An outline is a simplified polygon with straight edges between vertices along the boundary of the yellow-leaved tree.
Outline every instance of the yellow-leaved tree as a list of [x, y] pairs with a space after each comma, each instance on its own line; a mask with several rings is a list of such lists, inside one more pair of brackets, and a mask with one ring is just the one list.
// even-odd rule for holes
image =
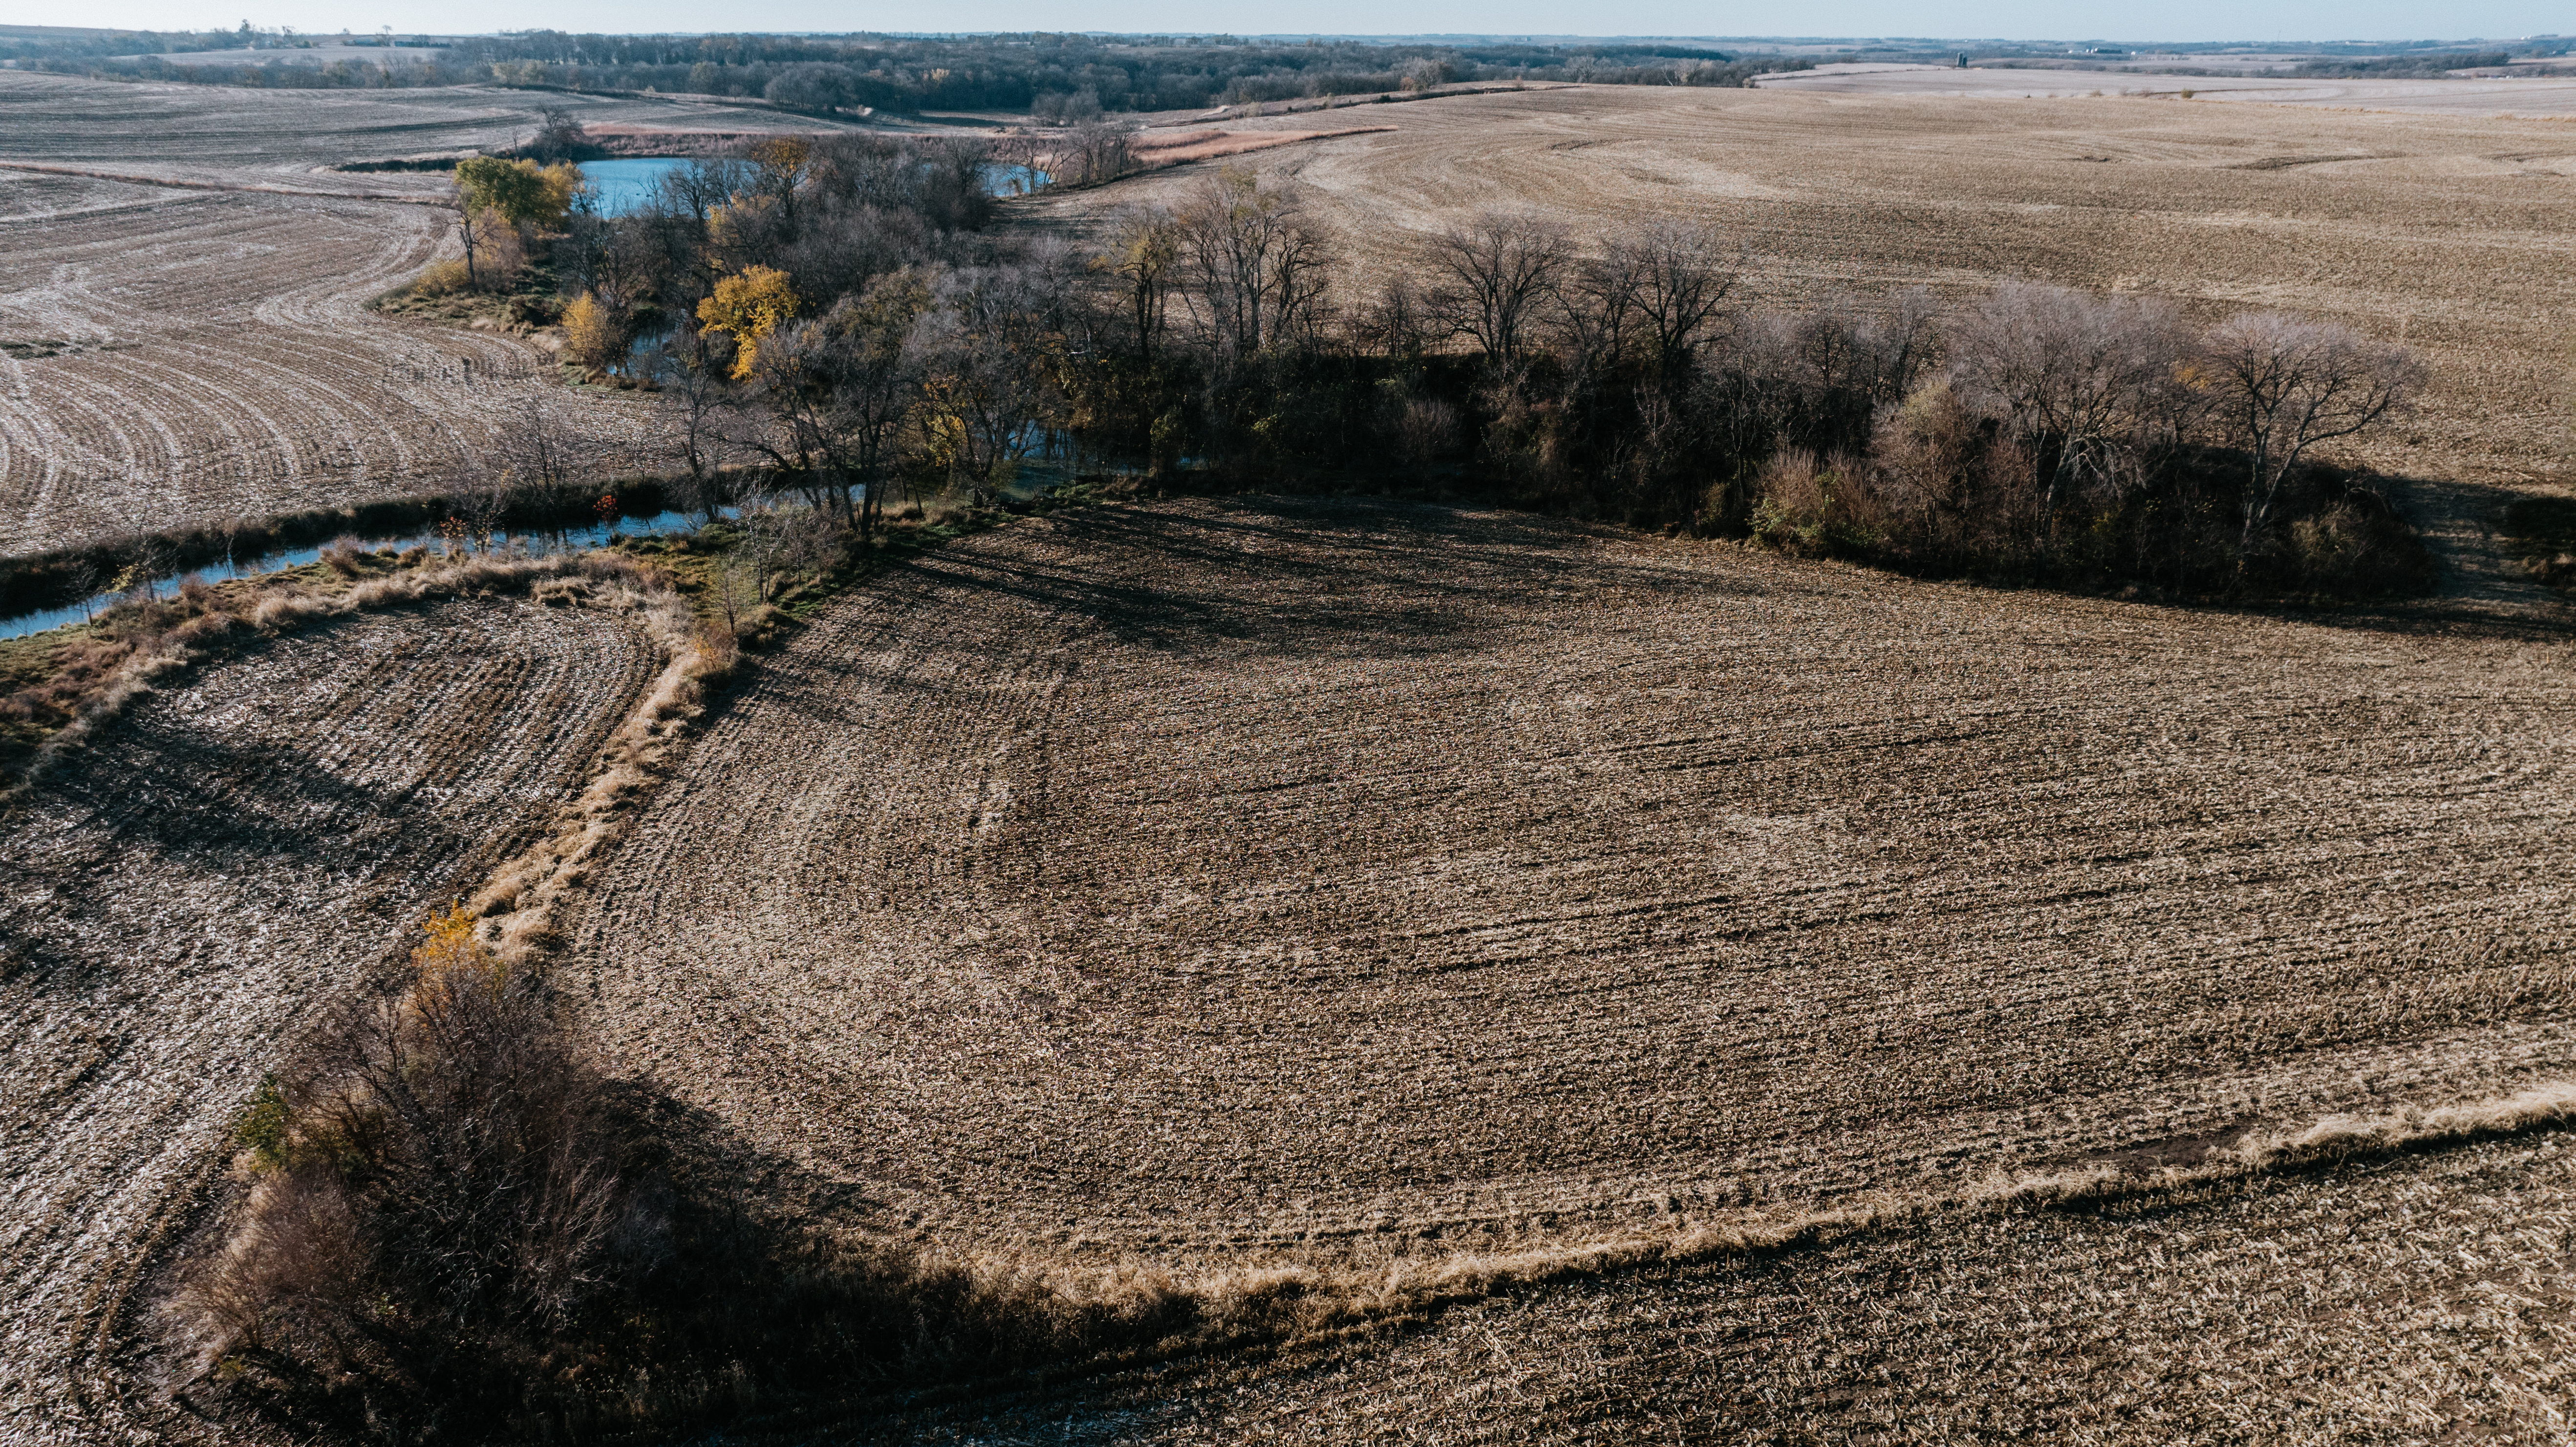
[[738, 381], [751, 375], [760, 341], [796, 315], [800, 302], [791, 287], [789, 274], [767, 266], [753, 265], [739, 273], [721, 278], [710, 295], [699, 303], [697, 313], [702, 329], [730, 336], [738, 347], [732, 375]]
[[566, 355], [577, 364], [590, 370], [612, 370], [623, 358], [626, 345], [625, 328], [615, 309], [598, 301], [592, 293], [585, 292], [563, 310], [562, 323], [566, 337]]

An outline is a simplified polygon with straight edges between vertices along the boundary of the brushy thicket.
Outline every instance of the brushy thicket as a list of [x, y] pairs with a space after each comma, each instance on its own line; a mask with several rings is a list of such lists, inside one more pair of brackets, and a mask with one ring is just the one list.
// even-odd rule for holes
[[553, 249], [562, 286], [605, 301], [586, 324], [619, 346], [612, 318], [649, 308], [682, 324], [649, 367], [689, 438], [690, 495], [711, 506], [785, 493], [845, 514], [854, 484], [871, 500], [846, 519], [863, 540], [882, 501], [953, 491], [989, 505], [1036, 452], [1067, 449], [1185, 486], [1390, 490], [1476, 498], [1936, 571], [2083, 588], [2149, 587], [2173, 596], [2380, 595], [2423, 591], [2433, 565], [2383, 479], [2320, 464], [2317, 451], [2401, 413], [2422, 379], [2411, 355], [2341, 328], [2263, 312], [2196, 329], [2170, 303], [2019, 283], [1947, 311], [1923, 293], [1829, 296], [1803, 309], [1745, 307], [1727, 239], [1677, 221], [1651, 223], [1591, 250], [1528, 213], [1485, 213], [1433, 240], [1425, 266], [1368, 294], [1348, 294], [1338, 239], [1309, 222], [1296, 191], [1230, 168], [1203, 177], [1174, 203], [1128, 207], [1085, 247], [991, 235], [977, 147], [846, 139], [683, 167], [638, 215], [576, 219]]
[[345, 1002], [319, 1024], [292, 1065], [265, 1082], [237, 1131], [249, 1188], [222, 1241], [190, 1261], [169, 1312], [195, 1353], [186, 1392], [199, 1410], [303, 1435], [396, 1443], [552, 1440], [673, 1429], [917, 1382], [1207, 1338], [1273, 1319], [1294, 1295], [1252, 1287], [1217, 1298], [1144, 1277], [1069, 1296], [1037, 1275], [934, 1259], [894, 1243], [855, 1240], [759, 1218], [743, 1208], [730, 1161], [671, 1143], [705, 1144], [667, 1105], [607, 1080], [567, 1028], [545, 977], [476, 938], [476, 920], [461, 906], [433, 917], [397, 988]]

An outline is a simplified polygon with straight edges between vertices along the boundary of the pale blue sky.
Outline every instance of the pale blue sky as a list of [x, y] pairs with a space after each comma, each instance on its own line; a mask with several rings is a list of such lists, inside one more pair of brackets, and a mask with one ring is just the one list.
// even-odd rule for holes
[[2540, 32], [2576, 32], [2576, 4], [2497, 0], [2438, 3], [2186, 0], [2152, 6], [2027, 0], [1823, 0], [1819, 3], [1688, 3], [1678, 0], [1245, 0], [1221, 5], [1195, 0], [946, 0], [937, 5], [812, 0], [329, 0], [0, 0], [0, 22], [174, 29], [253, 24], [320, 32], [396, 29], [458, 32], [532, 28], [611, 31], [809, 30], [1080, 30], [1370, 34], [1443, 32], [1487, 34], [1916, 36], [2145, 41], [2514, 37]]

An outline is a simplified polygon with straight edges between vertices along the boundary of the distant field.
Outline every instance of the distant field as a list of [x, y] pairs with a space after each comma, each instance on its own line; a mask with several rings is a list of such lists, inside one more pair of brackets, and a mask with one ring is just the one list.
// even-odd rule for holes
[[2410, 1100], [2462, 1100], [2575, 1069], [2567, 883], [2548, 861], [2576, 814], [2576, 688], [2565, 643], [2447, 637], [2439, 624], [2338, 628], [1949, 586], [1526, 519], [1437, 509], [1247, 501], [1109, 510], [1025, 523], [942, 551], [840, 602], [713, 725], [601, 880], [574, 952], [607, 1051], [790, 1166], [945, 1244], [1167, 1262], [1369, 1262], [1549, 1245], [1870, 1189], [1907, 1191]]
[[[2137, 66], [2151, 64], [2160, 69], [2190, 70], [2197, 61], [2167, 58], [2107, 71], [1989, 66], [1955, 67], [1893, 64], [1835, 64], [1761, 78], [1759, 88], [1778, 92], [1891, 96], [1939, 96], [1999, 99], [2141, 95], [2177, 97], [2186, 89], [2201, 101], [2246, 101], [2285, 106], [2382, 111], [2460, 117], [2527, 117], [2576, 118], [2576, 76], [2538, 74], [2505, 78], [2441, 77], [2423, 79], [2295, 78], [2240, 74], [2141, 74]], [[2273, 62], [2285, 68], [2309, 57], [2277, 57]]]
[[[2205, 319], [2242, 307], [2287, 307], [2344, 321], [2426, 351], [2435, 385], [2425, 414], [2359, 450], [2368, 461], [2421, 476], [2557, 486], [2563, 476], [2570, 390], [2563, 279], [2576, 264], [2576, 127], [2560, 124], [2109, 98], [2001, 103], [1938, 97], [1584, 86], [1384, 107], [1369, 114], [1397, 130], [1286, 147], [1238, 162], [1305, 186], [1315, 215], [1341, 236], [1358, 295], [1391, 270], [1419, 265], [1426, 236], [1484, 206], [1532, 204], [1597, 240], [1652, 216], [1699, 217], [1745, 248], [1751, 295], [1796, 304], [1829, 287], [1929, 286], [1955, 300], [2015, 277], [2174, 296]], [[1082, 233], [1119, 204], [1194, 184], [1188, 169], [1030, 203], [1032, 222]], [[1993, 72], [2059, 85], [2068, 72]], [[1229, 124], [1308, 126], [1305, 116]]]
[[0, 1441], [90, 1443], [135, 1420], [126, 1395], [151, 1396], [113, 1361], [115, 1333], [154, 1330], [132, 1294], [160, 1233], [186, 1221], [194, 1190], [225, 1156], [228, 1127], [265, 1070], [277, 1066], [318, 1008], [415, 935], [423, 915], [471, 886], [550, 815], [648, 677], [655, 651], [636, 628], [605, 612], [482, 600], [366, 615], [316, 628], [186, 678], [142, 703], [0, 817], [0, 1037], [14, 1066], [0, 1101], [0, 1178], [9, 1184], [0, 1234]]
[[183, 84], [96, 81], [26, 72], [0, 71], [0, 161], [76, 166], [127, 175], [186, 180], [222, 180], [352, 192], [439, 193], [446, 178], [415, 173], [335, 174], [327, 169], [346, 162], [503, 148], [538, 131], [540, 106], [565, 106], [586, 124], [665, 125], [675, 128], [742, 131], [831, 129], [835, 122], [704, 99], [624, 99], [482, 87], [274, 90]]

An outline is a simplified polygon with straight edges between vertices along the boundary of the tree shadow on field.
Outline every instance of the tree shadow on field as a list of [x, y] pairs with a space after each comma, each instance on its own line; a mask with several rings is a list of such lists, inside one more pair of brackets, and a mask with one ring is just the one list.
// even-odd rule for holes
[[2313, 602], [2259, 601], [2216, 606], [2213, 611], [2333, 628], [2409, 637], [2520, 642], [2562, 640], [2576, 627], [2576, 603], [2527, 572], [2521, 560], [2527, 555], [2548, 556], [2575, 539], [2515, 538], [2507, 519], [2514, 506], [2539, 495], [2522, 490], [2449, 479], [2395, 478], [2402, 510], [2415, 522], [2439, 568], [2438, 591], [2428, 595]]
[[[753, 1146], [719, 1117], [675, 1099], [651, 1082], [620, 1078], [603, 1086], [627, 1203], [611, 1244], [579, 1299], [548, 1325], [514, 1324], [478, 1337], [452, 1336], [438, 1323], [387, 1315], [380, 1333], [326, 1369], [270, 1351], [248, 1375], [200, 1374], [182, 1390], [182, 1409], [255, 1429], [328, 1439], [398, 1441], [663, 1440], [688, 1432], [782, 1432], [871, 1421], [925, 1400], [972, 1399], [1246, 1338], [1240, 1313], [1220, 1327], [1197, 1296], [1133, 1280], [1112, 1291], [1069, 1294], [1035, 1272], [1000, 1259], [942, 1254], [913, 1244], [862, 1191]], [[169, 1268], [180, 1279], [217, 1250], [213, 1237], [200, 1237]]]
[[1475, 647], [1502, 630], [1549, 623], [1548, 600], [1574, 604], [1601, 590], [1664, 591], [1695, 597], [1763, 590], [1694, 569], [1651, 567], [1603, 553], [1605, 533], [1560, 521], [1426, 505], [1263, 497], [1219, 501], [1220, 512], [1145, 505], [1059, 515], [1058, 526], [1073, 545], [1039, 562], [1019, 553], [933, 552], [911, 564], [918, 573], [959, 591], [1014, 600], [1035, 615], [1090, 620], [1122, 644], [1161, 651], [1415, 656]]

